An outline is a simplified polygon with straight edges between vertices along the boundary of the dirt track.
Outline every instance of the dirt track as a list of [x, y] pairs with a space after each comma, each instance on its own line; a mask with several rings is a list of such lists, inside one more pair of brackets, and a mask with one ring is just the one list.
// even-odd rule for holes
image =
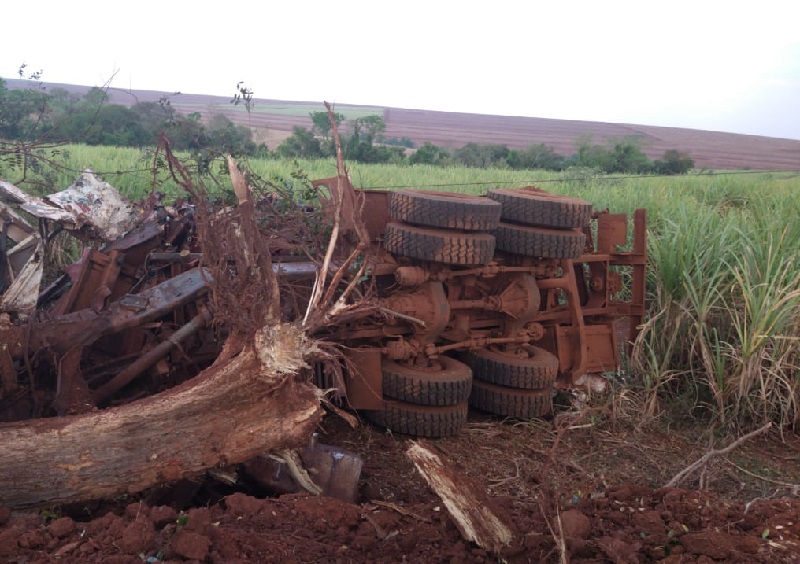
[[[793, 562], [800, 559], [800, 503], [789, 488], [755, 479], [723, 461], [709, 465], [705, 473], [709, 491], [658, 487], [704, 451], [687, 437], [696, 432], [631, 434], [630, 429], [604, 430], [577, 424], [560, 433], [558, 451], [551, 450], [557, 436], [548, 423], [504, 423], [475, 412], [466, 430], [457, 437], [436, 441], [439, 452], [484, 487], [516, 532], [515, 543], [501, 555], [508, 562], [558, 562], [562, 551], [574, 562]], [[252, 488], [241, 494], [217, 484], [187, 485], [96, 505], [55, 509], [51, 512], [13, 514], [0, 511], [0, 559], [10, 562], [137, 562], [148, 561], [245, 562], [495, 562], [497, 557], [462, 539], [443, 505], [403, 455], [409, 440], [372, 427], [351, 428], [331, 415], [322, 424], [323, 441], [358, 452], [365, 460], [358, 505], [298, 493], [270, 499]], [[779, 475], [781, 483], [798, 481], [797, 461], [800, 445], [794, 437], [786, 444], [774, 437], [738, 448], [729, 458], [741, 467], [757, 467], [757, 474]], [[196, 492], [191, 503], [186, 504], [186, 489]]]

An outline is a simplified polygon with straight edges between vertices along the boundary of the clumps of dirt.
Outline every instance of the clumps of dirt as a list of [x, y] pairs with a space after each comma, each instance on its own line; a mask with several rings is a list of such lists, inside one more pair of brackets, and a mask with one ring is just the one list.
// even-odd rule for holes
[[267, 562], [370, 561], [432, 561], [452, 559], [456, 561], [491, 561], [485, 551], [462, 541], [441, 504], [415, 507], [416, 513], [405, 514], [389, 507], [366, 503], [360, 505], [348, 504], [332, 499], [295, 493], [274, 499], [261, 499], [237, 493], [210, 507], [196, 508], [180, 513], [169, 507], [150, 507], [143, 503], [131, 503], [120, 515], [112, 512], [86, 523], [63, 517], [50, 521], [43, 515], [14, 514], [0, 531], [0, 561], [38, 563], [52, 562], [111, 563], [172, 562], [187, 561], [225, 563], [244, 561]]
[[[441, 503], [395, 504], [384, 502], [349, 504], [328, 498], [294, 494], [264, 500], [236, 492], [214, 505], [178, 512], [170, 507], [131, 503], [119, 514], [111, 512], [86, 523], [67, 517], [48, 519], [46, 515], [0, 513], [7, 520], [0, 529], [0, 559], [12, 563], [78, 562], [85, 563], [197, 562], [224, 563], [246, 561], [269, 562], [390, 562], [409, 561], [492, 562], [496, 557], [462, 539]], [[514, 516], [519, 533], [514, 546], [501, 556], [508, 562], [557, 562], [564, 551], [571, 562], [714, 561], [762, 562], [789, 561], [800, 551], [800, 500], [760, 500], [747, 507], [742, 503], [722, 500], [707, 492], [625, 485], [610, 488], [601, 495], [578, 501], [549, 520], [536, 504], [519, 504], [511, 498], [497, 500]]]
[[[708, 492], [666, 488], [654, 489], [640, 486], [624, 485], [610, 488], [602, 495], [578, 503], [576, 509], [591, 518], [591, 535], [584, 539], [569, 539], [570, 549], [576, 557], [596, 558], [602, 556], [618, 562], [662, 561], [673, 562], [695, 561], [703, 557], [713, 560], [748, 562], [773, 562], [778, 558], [797, 554], [800, 528], [796, 524], [800, 518], [800, 504], [797, 499], [760, 501], [747, 508], [742, 502], [721, 499]], [[782, 510], [775, 514], [778, 503]]]
[[[578, 427], [565, 435], [552, 462], [554, 435], [544, 423], [508, 424], [477, 416], [460, 435], [434, 442], [438, 451], [488, 494], [499, 515], [516, 529], [512, 545], [498, 556], [462, 539], [443, 505], [405, 455], [410, 439], [372, 427], [351, 428], [341, 420], [326, 418], [319, 429], [324, 442], [359, 454], [364, 461], [357, 504], [298, 493], [272, 498], [254, 487], [235, 493], [218, 486], [156, 490], [135, 503], [115, 501], [37, 513], [0, 510], [0, 562], [23, 563], [68, 562], [82, 563], [203, 562], [454, 562], [561, 562], [563, 557], [572, 562], [792, 562], [800, 552], [800, 500], [793, 491], [759, 479], [761, 490], [741, 482], [748, 474], [730, 474], [728, 462], [707, 469], [717, 491], [657, 487], [701, 453], [696, 444], [677, 434], [631, 436], [627, 433]], [[738, 465], [800, 484], [796, 471], [799, 442], [768, 437], [736, 451]], [[738, 488], [728, 487], [735, 477]]]

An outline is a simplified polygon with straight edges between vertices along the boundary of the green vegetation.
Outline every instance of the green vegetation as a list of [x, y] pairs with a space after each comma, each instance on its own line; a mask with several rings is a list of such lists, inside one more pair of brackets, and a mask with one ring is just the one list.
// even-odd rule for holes
[[[268, 147], [253, 142], [252, 131], [247, 127], [236, 125], [220, 111], [203, 117], [204, 108], [185, 114], [176, 111], [167, 96], [158, 101], [138, 103], [131, 107], [110, 104], [104, 89], [92, 88], [81, 98], [56, 87], [50, 93], [35, 85], [27, 89], [8, 91], [0, 78], [0, 143], [27, 147], [31, 142], [53, 144], [79, 142], [83, 144], [137, 147], [154, 146], [160, 134], [166, 134], [174, 150], [187, 150], [193, 154], [197, 170], [204, 173], [217, 153], [228, 153], [238, 156], [269, 155]], [[333, 113], [343, 146], [344, 157], [349, 161], [363, 163], [403, 163], [448, 167], [454, 163], [474, 168], [506, 168], [514, 170], [562, 170], [579, 167], [605, 173], [635, 173], [684, 174], [693, 168], [694, 163], [690, 156], [675, 149], [666, 151], [662, 159], [651, 162], [644, 152], [637, 137], [606, 141], [606, 145], [594, 145], [590, 136], [577, 139], [575, 155], [561, 156], [546, 144], [532, 145], [524, 149], [510, 149], [507, 145], [469, 143], [453, 151], [428, 143], [416, 151], [406, 152], [415, 146], [410, 139], [385, 136], [386, 125], [380, 108], [346, 107]], [[317, 104], [255, 104], [252, 91], [240, 83], [227, 111], [266, 112], [290, 115], [309, 115], [312, 128], [295, 127], [291, 136], [272, 152], [274, 157], [315, 159], [335, 154], [327, 112], [319, 110]], [[38, 80], [38, 73], [30, 78]]]
[[179, 114], [165, 97], [158, 103], [146, 102], [127, 107], [108, 103], [107, 93], [101, 88], [92, 88], [82, 98], [59, 88], [46, 91], [37, 87], [9, 91], [0, 78], [0, 142], [2, 146], [28, 144], [47, 145], [74, 142], [91, 145], [125, 146], [132, 147], [155, 146], [159, 135], [163, 132], [167, 134], [173, 147], [178, 150], [224, 152], [240, 155], [254, 155], [261, 149], [253, 142], [251, 129], [233, 124], [224, 114], [212, 114], [206, 122], [201, 121], [201, 113]]
[[[387, 127], [381, 115], [368, 115], [350, 120], [343, 124], [346, 119], [343, 114], [333, 113], [336, 122], [345, 159], [361, 163], [397, 163], [405, 160], [405, 149], [401, 146], [385, 146], [378, 143]], [[284, 158], [300, 158], [311, 159], [323, 157], [331, 157], [335, 155], [334, 141], [331, 137], [331, 126], [326, 112], [318, 112], [309, 113], [313, 124], [312, 129], [295, 126], [292, 135], [276, 148], [275, 155]]]
[[[332, 129], [331, 121], [330, 117], [326, 111], [316, 111], [309, 114], [313, 124], [312, 130], [312, 134], [321, 136], [325, 139], [329, 139]], [[347, 118], [344, 115], [338, 112], [332, 112], [334, 122], [338, 128], [342, 122]]]
[[415, 165], [420, 164], [443, 166], [449, 162], [449, 153], [445, 150], [433, 144], [427, 142], [409, 157], [409, 164]]
[[[576, 154], [568, 157], [559, 154], [551, 147], [545, 144], [531, 145], [525, 149], [511, 149], [505, 144], [482, 144], [470, 142], [452, 152], [428, 142], [409, 155], [404, 149], [414, 145], [407, 139], [387, 138], [381, 134], [387, 129], [383, 119], [375, 114], [347, 121], [344, 115], [336, 113], [336, 122], [342, 139], [345, 159], [362, 163], [394, 163], [407, 162], [412, 165], [420, 164], [442, 166], [458, 165], [478, 169], [543, 170], [560, 171], [575, 167], [592, 170], [597, 173], [615, 173], [675, 175], [688, 173], [695, 165], [689, 154], [673, 149], [667, 150], [662, 158], [652, 162], [643, 151], [638, 138], [611, 139], [604, 145], [593, 144], [590, 135], [576, 140]], [[334, 148], [330, 138], [330, 126], [326, 112], [310, 112], [313, 128], [295, 127], [292, 135], [276, 149], [276, 155], [286, 158], [315, 158], [333, 156]]]
[[[795, 427], [800, 417], [798, 406], [797, 342], [800, 299], [800, 230], [795, 219], [799, 210], [792, 193], [800, 184], [796, 178], [770, 177], [749, 186], [735, 186], [729, 181], [709, 186], [705, 193], [677, 194], [672, 204], [664, 207], [659, 219], [650, 226], [650, 315], [637, 350], [636, 365], [653, 402], [667, 395], [688, 411], [706, 410], [720, 424], [749, 427], [770, 420]], [[713, 198], [714, 191], [724, 197]]]
[[[537, 185], [552, 192], [581, 197], [592, 202], [596, 208], [630, 213], [637, 208], [647, 208], [649, 220], [648, 316], [629, 367], [620, 376], [624, 385], [644, 393], [644, 413], [653, 417], [668, 410], [687, 416], [703, 416], [712, 424], [732, 428], [748, 428], [769, 421], [796, 427], [800, 421], [800, 375], [798, 371], [800, 331], [800, 208], [797, 199], [800, 177], [791, 173], [771, 173], [718, 175], [690, 173], [692, 158], [674, 149], [653, 163], [644, 154], [635, 137], [594, 145], [589, 138], [578, 139], [575, 156], [561, 157], [545, 144], [514, 151], [503, 145], [468, 144], [452, 153], [428, 143], [407, 158], [401, 145], [385, 146], [380, 143], [386, 124], [374, 113], [353, 117], [341, 113], [340, 132], [353, 183], [358, 187], [394, 189], [403, 187], [434, 188], [480, 194], [492, 188]], [[94, 90], [79, 100], [64, 92], [8, 91], [0, 83], [0, 176], [32, 192], [47, 193], [67, 187], [83, 168], [91, 167], [134, 200], [153, 190], [179, 196], [157, 150], [101, 146], [110, 143], [136, 145], [158, 128], [166, 128], [174, 146], [220, 194], [230, 193], [219, 153], [240, 151], [253, 176], [291, 186], [290, 178], [335, 176], [330, 141], [320, 120], [314, 132], [301, 127], [271, 155], [248, 144], [247, 136], [222, 115], [203, 123], [199, 114], [180, 116], [171, 111], [168, 102], [121, 109], [105, 104], [103, 91]], [[56, 140], [80, 138], [87, 144], [58, 146]], [[635, 173], [676, 174], [680, 176], [631, 176]]]

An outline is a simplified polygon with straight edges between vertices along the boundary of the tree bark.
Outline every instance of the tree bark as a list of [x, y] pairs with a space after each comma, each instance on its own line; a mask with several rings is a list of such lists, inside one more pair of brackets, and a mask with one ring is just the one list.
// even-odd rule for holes
[[119, 407], [83, 415], [4, 424], [0, 425], [0, 505], [20, 508], [104, 498], [141, 491], [157, 484], [176, 480], [218, 466], [241, 462], [271, 449], [297, 447], [307, 443], [322, 414], [316, 390], [312, 385], [299, 381], [275, 362], [264, 362], [265, 357], [251, 345], [235, 356], [223, 353], [215, 364], [191, 380], [161, 394]]
[[426, 440], [411, 441], [411, 446], [407, 449], [406, 454], [434, 492], [441, 498], [454, 523], [464, 539], [499, 554], [513, 543], [514, 534], [508, 518], [501, 513], [484, 491], [482, 486], [459, 471], [448, 461], [442, 458]]

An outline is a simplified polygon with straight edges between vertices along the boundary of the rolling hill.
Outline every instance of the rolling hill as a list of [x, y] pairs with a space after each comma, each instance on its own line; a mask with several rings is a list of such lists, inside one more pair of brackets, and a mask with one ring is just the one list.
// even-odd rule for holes
[[[512, 148], [521, 148], [540, 143], [550, 144], [559, 154], [568, 155], [575, 153], [575, 140], [582, 136], [591, 134], [593, 143], [601, 143], [608, 139], [637, 135], [641, 140], [643, 148], [650, 158], [660, 158], [667, 149], [676, 149], [690, 153], [698, 168], [723, 169], [783, 170], [800, 170], [800, 140], [679, 128], [513, 116], [504, 116], [337, 104], [336, 110], [350, 117], [372, 114], [382, 114], [387, 125], [386, 136], [410, 139], [419, 144], [427, 141], [451, 149], [462, 146], [468, 142], [505, 144]], [[323, 110], [322, 102], [308, 102], [255, 99], [251, 112], [230, 103], [231, 98], [196, 94], [180, 94], [143, 90], [129, 91], [112, 88], [108, 92], [112, 103], [133, 105], [138, 102], [157, 101], [167, 95], [172, 106], [182, 113], [197, 112], [206, 118], [213, 113], [223, 113], [236, 123], [250, 127], [254, 130], [256, 139], [273, 148], [290, 134], [294, 126], [310, 127], [309, 112]], [[86, 93], [88, 86], [45, 83], [46, 88], [60, 87], [79, 94]], [[24, 88], [30, 85], [28, 81], [7, 79], [9, 88]]]

